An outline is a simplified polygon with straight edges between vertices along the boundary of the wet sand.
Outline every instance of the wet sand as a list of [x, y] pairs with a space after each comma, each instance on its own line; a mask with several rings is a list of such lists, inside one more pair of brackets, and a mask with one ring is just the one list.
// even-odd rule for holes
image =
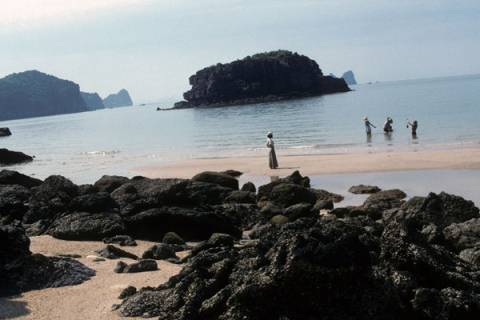
[[162, 162], [134, 167], [128, 171], [151, 178], [192, 178], [195, 174], [205, 171], [224, 171], [230, 169], [238, 170], [249, 176], [286, 176], [297, 170], [304, 176], [336, 174], [405, 171], [432, 170], [444, 169], [455, 170], [463, 169], [470, 170], [480, 170], [480, 148], [471, 148], [469, 149], [453, 149], [433, 151], [403, 152], [395, 152], [368, 154], [318, 155], [304, 156], [290, 156], [282, 157], [281, 153], [277, 151], [277, 156], [280, 168], [274, 169], [269, 169], [267, 153], [265, 157], [243, 158], [204, 159], [172, 162]]

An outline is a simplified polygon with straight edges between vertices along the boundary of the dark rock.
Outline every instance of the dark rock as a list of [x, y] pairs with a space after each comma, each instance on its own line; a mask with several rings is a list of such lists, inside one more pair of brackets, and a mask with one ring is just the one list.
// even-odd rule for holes
[[4, 148], [0, 148], [0, 165], [8, 165], [19, 164], [33, 161], [33, 157], [27, 155], [21, 152], [13, 151]]
[[417, 220], [424, 224], [432, 223], [443, 229], [445, 228], [453, 223], [461, 223], [474, 218], [480, 218], [479, 210], [472, 201], [468, 201], [459, 196], [451, 195], [443, 192], [439, 194], [431, 193], [422, 201], [420, 208], [418, 202], [405, 204], [407, 205], [401, 208], [413, 214]]
[[337, 203], [343, 201], [344, 197], [338, 194], [332, 193], [325, 190], [320, 189], [316, 189], [310, 188], [309, 190], [316, 196], [317, 200], [317, 202], [320, 201], [332, 201], [333, 203]]
[[25, 224], [32, 224], [38, 221], [42, 220], [46, 220], [48, 221], [53, 219], [55, 215], [49, 208], [48, 206], [47, 206], [42, 203], [32, 203], [28, 208], [28, 210], [23, 217], [23, 221], [21, 221]]
[[233, 192], [225, 199], [225, 203], [236, 204], [256, 204], [256, 195], [251, 192], [247, 191], [244, 191], [238, 190]]
[[122, 261], [118, 261], [117, 264], [117, 265], [114, 270], [115, 273], [123, 273], [124, 270], [127, 265], [126, 263]]
[[21, 221], [24, 215], [28, 209], [27, 205], [31, 196], [30, 190], [22, 186], [18, 185], [0, 185], [0, 217], [4, 224], [10, 224], [12, 221], [17, 220]]
[[252, 182], [248, 182], [244, 184], [241, 189], [242, 191], [246, 191], [256, 193], [256, 188], [255, 186]]
[[466, 249], [464, 250], [459, 253], [459, 257], [463, 260], [477, 267], [478, 268], [480, 268], [480, 247], [475, 247], [477, 248], [472, 248]]
[[37, 290], [47, 288], [53, 288], [79, 284], [89, 279], [95, 275], [95, 271], [86, 267], [78, 261], [66, 258], [48, 257], [38, 254], [32, 254], [29, 249], [30, 242], [23, 229], [18, 228], [11, 226], [0, 226], [0, 280], [0, 297], [9, 296], [32, 290]]
[[8, 136], [12, 135], [12, 134], [9, 128], [7, 127], [2, 127], [4, 128], [0, 128], [0, 137], [4, 136]]
[[229, 175], [233, 177], [238, 177], [242, 175], [243, 173], [239, 171], [230, 169], [228, 170], [227, 170], [223, 172], [221, 172], [221, 173]]
[[286, 216], [282, 215], [276, 215], [270, 219], [270, 223], [275, 225], [282, 226], [287, 223], [289, 222], [289, 220]]
[[57, 212], [63, 212], [67, 210], [67, 207], [71, 200], [78, 195], [78, 186], [65, 177], [57, 175], [53, 175], [45, 179], [43, 183], [39, 186], [35, 188], [33, 195], [31, 199], [31, 203], [42, 202], [49, 205], [51, 210]]
[[295, 171], [289, 176], [271, 182], [265, 185], [260, 186], [258, 189], [258, 193], [257, 198], [260, 200], [268, 200], [273, 189], [275, 187], [281, 184], [293, 184], [301, 186], [308, 188], [310, 187], [310, 179], [307, 177], [302, 177], [298, 171]]
[[67, 240], [101, 240], [104, 238], [118, 235], [125, 234], [127, 230], [125, 222], [123, 220], [118, 214], [109, 212], [97, 213], [79, 212], [75, 212], [70, 214], [65, 214], [57, 218], [51, 225], [47, 233], [55, 238]]
[[208, 239], [214, 233], [218, 232], [230, 234], [240, 239], [242, 231], [235, 224], [233, 219], [225, 214], [214, 210], [214, 208], [204, 206], [202, 207], [188, 208], [164, 206], [154, 209], [150, 209], [125, 218], [130, 234], [132, 237], [154, 240], [161, 240], [167, 232], [173, 231], [185, 239], [193, 240], [204, 239]]
[[133, 238], [127, 235], [116, 235], [116, 236], [108, 238], [104, 238], [102, 241], [106, 244], [116, 244], [122, 246], [137, 246], [137, 244]]
[[116, 203], [111, 197], [109, 193], [105, 192], [100, 192], [98, 193], [89, 194], [77, 197], [72, 200], [69, 205], [69, 209], [72, 211], [83, 211], [91, 213], [96, 213], [108, 211], [112, 211], [116, 207]]
[[370, 195], [359, 208], [361, 210], [365, 212], [371, 219], [376, 220], [381, 218], [384, 210], [396, 208], [401, 206], [404, 202], [403, 199], [407, 196], [403, 191], [396, 189], [392, 190], [380, 191], [380, 192]]
[[379, 187], [375, 186], [370, 186], [362, 185], [363, 184], [356, 186], [352, 186], [348, 191], [355, 194], [372, 194], [380, 192], [381, 190]]
[[318, 213], [321, 210], [330, 210], [334, 208], [334, 206], [333, 201], [329, 200], [317, 200], [317, 201], [313, 208], [312, 207], [312, 211], [314, 211]]
[[15, 171], [7, 170], [1, 170], [0, 173], [0, 185], [10, 185], [15, 184], [23, 186], [29, 189], [40, 185], [42, 182], [41, 180], [24, 175]]
[[83, 196], [91, 194], [98, 193], [99, 191], [94, 185], [88, 184], [78, 185], [78, 196]]
[[185, 204], [185, 190], [189, 181], [185, 179], [142, 179], [140, 180], [132, 180], [116, 189], [111, 195], [118, 205], [120, 209], [121, 214], [125, 216], [129, 216], [142, 211], [160, 207], [166, 205]]
[[162, 241], [163, 243], [173, 245], [171, 244], [180, 245], [184, 245], [185, 243], [185, 242], [179, 235], [174, 232], [167, 232], [164, 236]]
[[443, 234], [448, 242], [454, 247], [457, 252], [459, 252], [466, 249], [470, 249], [476, 247], [480, 247], [480, 220], [479, 218], [473, 219], [460, 223], [453, 223], [444, 229], [443, 230]]
[[274, 216], [279, 215], [283, 215], [283, 210], [284, 212], [283, 206], [280, 205], [275, 203], [270, 202], [261, 208], [260, 213], [260, 214], [268, 220], [269, 220]]
[[239, 190], [238, 180], [228, 174], [217, 172], [207, 171], [198, 174], [194, 176], [191, 180], [195, 182], [201, 182], [217, 184], [223, 187], [229, 188], [235, 190]]
[[190, 181], [187, 186], [186, 191], [185, 189], [187, 199], [186, 202], [197, 206], [206, 204], [209, 205], [216, 205], [224, 203], [226, 198], [233, 192], [233, 189], [220, 186], [221, 185], [210, 183], [198, 182]]
[[137, 256], [133, 254], [118, 248], [112, 245], [108, 245], [103, 249], [95, 251], [101, 256], [105, 258], [111, 259], [115, 259], [122, 258], [122, 257], [131, 259], [135, 260], [139, 260]]
[[319, 95], [329, 93], [351, 91], [343, 79], [335, 79], [328, 76], [324, 76], [317, 63], [307, 57], [292, 52], [278, 50], [280, 51], [259, 54], [226, 64], [218, 64], [199, 71], [194, 75], [190, 77], [191, 90], [184, 93], [184, 99], [188, 101], [176, 104], [174, 108], [182, 108], [200, 106], [216, 106], [255, 103], [267, 101], [274, 101]]
[[124, 184], [130, 181], [128, 178], [119, 176], [115, 176], [103, 175], [99, 180], [94, 183], [94, 185], [98, 190], [100, 192], [106, 192], [110, 193]]
[[233, 220], [234, 225], [239, 227], [244, 230], [250, 229], [256, 224], [261, 221], [265, 221], [264, 217], [260, 213], [257, 206], [253, 204], [225, 204], [223, 205], [215, 206], [214, 209], [219, 214], [225, 214]]
[[122, 291], [118, 298], [119, 299], [124, 299], [133, 295], [138, 292], [136, 288], [132, 286], [128, 286], [127, 288]]
[[143, 259], [165, 260], [170, 259], [178, 259], [178, 258], [175, 253], [175, 250], [167, 244], [162, 243], [162, 244], [155, 245], [149, 248], [143, 253], [142, 258]]
[[141, 261], [131, 264], [128, 265], [124, 268], [122, 273], [134, 273], [152, 271], [158, 270], [158, 266], [157, 263], [153, 260], [141, 260]]
[[309, 217], [313, 217], [314, 215], [312, 211], [312, 204], [306, 203], [300, 203], [291, 206], [285, 209], [284, 214], [289, 220], [290, 221], [294, 221], [300, 218]]
[[341, 207], [339, 208], [334, 208], [334, 209], [329, 212], [334, 215], [339, 218], [343, 218], [349, 215], [351, 210], [345, 207]]
[[284, 207], [288, 207], [295, 204], [304, 203], [308, 203], [313, 205], [317, 200], [316, 195], [308, 189], [299, 185], [283, 183], [276, 186], [271, 191], [269, 200], [283, 205]]

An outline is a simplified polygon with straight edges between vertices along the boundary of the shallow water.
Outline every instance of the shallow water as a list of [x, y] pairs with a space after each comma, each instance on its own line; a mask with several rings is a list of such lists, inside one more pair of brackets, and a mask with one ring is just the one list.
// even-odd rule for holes
[[[129, 175], [127, 168], [153, 162], [185, 159], [251, 157], [267, 155], [266, 132], [273, 131], [278, 157], [291, 155], [369, 153], [480, 146], [480, 130], [477, 123], [480, 118], [480, 96], [477, 91], [480, 86], [480, 75], [467, 76], [368, 84], [351, 86], [351, 92], [298, 100], [242, 106], [165, 111], [156, 111], [157, 107], [171, 107], [173, 103], [108, 109], [91, 112], [0, 122], [0, 127], [9, 127], [14, 135], [0, 139], [0, 147], [23, 152], [37, 157], [33, 163], [10, 168], [42, 179], [52, 174], [62, 174], [77, 183], [92, 183], [105, 174]], [[418, 120], [419, 124], [417, 136], [413, 138], [405, 121], [407, 117]], [[376, 127], [371, 136], [365, 135], [363, 116], [367, 116]], [[394, 132], [389, 134], [382, 132], [383, 121], [392, 116]]]

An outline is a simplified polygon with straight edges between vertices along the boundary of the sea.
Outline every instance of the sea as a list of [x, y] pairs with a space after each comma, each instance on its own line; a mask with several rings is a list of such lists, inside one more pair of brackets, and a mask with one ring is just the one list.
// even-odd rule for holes
[[[105, 174], [131, 177], [135, 174], [128, 170], [134, 166], [159, 162], [197, 159], [267, 157], [266, 136], [269, 131], [273, 133], [278, 158], [295, 155], [344, 154], [392, 152], [466, 148], [480, 147], [480, 75], [461, 76], [351, 85], [351, 92], [294, 100], [225, 107], [159, 111], [157, 109], [171, 108], [174, 102], [165, 102], [71, 114], [6, 121], [0, 122], [0, 127], [9, 127], [13, 136], [0, 138], [0, 147], [35, 156], [35, 160], [31, 163], [3, 168], [44, 179], [52, 174], [63, 175], [78, 184], [93, 183]], [[421, 173], [383, 173], [379, 178], [374, 174], [363, 174], [361, 181], [369, 181], [380, 186], [382, 181], [403, 181], [402, 177], [432, 181], [418, 190], [409, 188], [410, 195], [426, 192], [440, 185], [449, 186], [450, 172], [441, 170]], [[354, 174], [311, 177], [313, 184], [334, 192], [340, 190], [347, 195], [345, 204], [356, 204], [360, 198], [353, 199], [344, 189], [352, 185]], [[459, 193], [480, 204], [480, 194], [465, 187], [446, 191]], [[480, 178], [479, 172], [457, 170], [454, 176], [463, 179]], [[388, 116], [393, 119], [393, 132], [385, 135], [382, 128]], [[417, 135], [413, 137], [406, 119], [418, 121]], [[374, 127], [370, 136], [365, 133], [364, 117], [368, 117]], [[407, 179], [402, 186], [411, 188], [412, 180]], [[338, 186], [338, 181], [345, 181], [345, 186]]]

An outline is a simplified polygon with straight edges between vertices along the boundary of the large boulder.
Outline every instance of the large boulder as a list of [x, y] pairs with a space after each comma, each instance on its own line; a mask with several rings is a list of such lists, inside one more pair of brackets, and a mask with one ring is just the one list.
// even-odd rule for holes
[[115, 209], [116, 205], [115, 201], [111, 197], [109, 193], [105, 192], [101, 192], [97, 193], [89, 194], [77, 197], [72, 200], [69, 205], [69, 209], [72, 211], [96, 213], [109, 211], [113, 211]]
[[126, 234], [127, 232], [127, 228], [125, 222], [118, 214], [110, 212], [95, 213], [83, 212], [76, 212], [69, 214], [65, 214], [59, 217], [52, 223], [47, 232], [47, 234], [59, 239], [70, 240], [102, 240], [103, 238]]
[[294, 171], [291, 175], [286, 177], [275, 180], [265, 185], [260, 186], [258, 189], [257, 199], [262, 200], [268, 200], [273, 189], [275, 187], [281, 184], [293, 184], [301, 186], [306, 188], [310, 188], [310, 179], [307, 177], [302, 177], [298, 171]]
[[40, 186], [36, 187], [33, 195], [31, 201], [32, 203], [37, 202], [42, 202], [57, 207], [59, 211], [65, 211], [67, 206], [72, 199], [78, 195], [78, 186], [74, 184], [71, 180], [59, 175], [52, 175], [45, 179], [43, 183]]
[[86, 267], [78, 261], [66, 258], [46, 257], [40, 254], [32, 254], [29, 249], [30, 242], [23, 229], [12, 226], [0, 226], [0, 280], [0, 297], [10, 296], [18, 294], [22, 292], [47, 288], [53, 288], [71, 285], [76, 285], [88, 280], [95, 275], [95, 271]]
[[7, 149], [4, 148], [0, 148], [0, 165], [10, 165], [33, 161], [33, 157], [27, 155], [21, 152], [15, 151], [11, 151]]
[[119, 176], [103, 175], [99, 180], [94, 183], [94, 185], [98, 190], [100, 192], [106, 192], [110, 193], [112, 192], [119, 187], [126, 183], [130, 181], [128, 178]]
[[189, 204], [197, 206], [204, 205], [216, 205], [224, 203], [227, 198], [234, 192], [232, 188], [223, 187], [217, 184], [211, 183], [202, 182], [194, 181], [189, 181], [187, 186], [185, 190], [185, 195], [186, 197], [185, 204]]
[[185, 204], [185, 190], [189, 181], [186, 179], [141, 179], [139, 180], [132, 180], [124, 184], [111, 193], [112, 198], [116, 201], [120, 209], [121, 214], [125, 216], [129, 216], [142, 211], [168, 205]]
[[308, 189], [299, 185], [283, 183], [278, 185], [273, 188], [270, 194], [269, 200], [283, 205], [284, 207], [288, 207], [296, 204], [303, 203], [315, 204], [317, 200], [316, 195]]
[[371, 219], [376, 220], [381, 218], [384, 210], [396, 208], [401, 206], [404, 202], [403, 199], [407, 196], [403, 191], [396, 189], [392, 189], [378, 192], [371, 195], [364, 201], [363, 205], [358, 208], [366, 213]]
[[31, 196], [30, 190], [22, 186], [18, 185], [0, 185], [0, 224], [8, 224], [15, 220], [21, 221], [24, 215], [28, 209], [27, 205]]
[[214, 233], [227, 233], [237, 238], [241, 238], [242, 232], [231, 217], [221, 212], [217, 212], [212, 208], [206, 206], [202, 207], [189, 208], [168, 206], [163, 206], [156, 208], [147, 210], [125, 217], [125, 221], [127, 225], [130, 235], [136, 238], [155, 240], [161, 241], [166, 233], [172, 231], [176, 233], [184, 239], [196, 240], [201, 239], [207, 239]]
[[444, 229], [443, 230], [443, 234], [448, 242], [459, 252], [463, 250], [477, 247], [480, 248], [480, 218], [476, 218], [460, 223], [453, 223]]
[[30, 189], [31, 188], [38, 186], [42, 184], [42, 180], [36, 179], [17, 172], [16, 171], [6, 170], [1, 170], [0, 173], [0, 185], [8, 185], [15, 184], [23, 186]]
[[237, 179], [228, 174], [224, 173], [208, 171], [205, 171], [194, 176], [191, 180], [197, 182], [201, 182], [217, 184], [223, 187], [229, 188], [235, 190], [239, 190], [239, 184]]

